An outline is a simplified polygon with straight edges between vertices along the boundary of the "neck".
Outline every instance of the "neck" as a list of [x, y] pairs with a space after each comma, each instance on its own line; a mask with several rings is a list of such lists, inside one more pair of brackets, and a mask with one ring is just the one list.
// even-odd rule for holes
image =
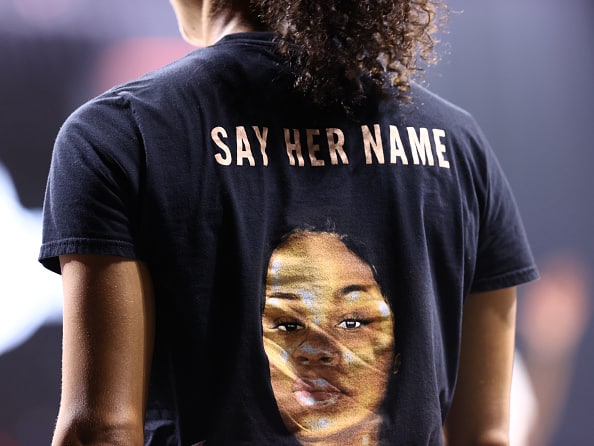
[[257, 27], [247, 21], [244, 15], [239, 12], [229, 11], [225, 11], [214, 17], [205, 17], [203, 14], [202, 40], [205, 45], [210, 45], [216, 42], [226, 35], [242, 32], [256, 31]]
[[198, 46], [211, 45], [226, 35], [241, 32], [255, 31], [264, 29], [249, 8], [249, 1], [229, 1], [227, 6], [221, 8], [213, 7], [212, 1], [206, 0], [180, 0], [173, 2], [181, 32], [185, 40], [191, 44]]

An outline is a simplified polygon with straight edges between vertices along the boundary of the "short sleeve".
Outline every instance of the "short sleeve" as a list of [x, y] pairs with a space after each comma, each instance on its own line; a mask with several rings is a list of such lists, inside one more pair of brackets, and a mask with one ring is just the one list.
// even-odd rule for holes
[[142, 150], [141, 141], [127, 99], [114, 94], [106, 94], [82, 106], [69, 117], [60, 130], [55, 142], [43, 209], [43, 235], [39, 258], [42, 264], [55, 272], [59, 272], [58, 256], [68, 254], [96, 254], [138, 258], [135, 240], [138, 234], [138, 221], [142, 168]]
[[518, 285], [534, 280], [539, 277], [517, 204], [508, 181], [493, 151], [481, 131], [477, 128], [479, 144], [482, 150], [480, 172], [480, 209], [479, 232], [474, 278], [471, 287], [471, 292], [489, 291]]

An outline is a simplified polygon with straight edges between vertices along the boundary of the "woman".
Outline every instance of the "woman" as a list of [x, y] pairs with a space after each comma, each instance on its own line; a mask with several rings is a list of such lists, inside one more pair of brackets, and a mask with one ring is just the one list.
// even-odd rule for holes
[[[487, 142], [470, 116], [409, 80], [422, 59], [431, 59], [437, 5], [430, 1], [310, 1], [174, 0], [173, 5], [186, 40], [205, 47], [168, 66], [102, 94], [74, 112], [61, 129], [55, 145], [46, 198], [41, 262], [64, 277], [64, 331], [62, 399], [53, 444], [238, 445], [293, 445], [304, 439], [308, 426], [287, 423], [287, 412], [277, 394], [269, 333], [262, 334], [262, 297], [267, 294], [261, 279], [268, 272], [268, 246], [288, 229], [320, 218], [335, 221], [337, 233], [349, 233], [377, 256], [376, 269], [393, 315], [401, 366], [382, 392], [381, 423], [361, 444], [443, 444], [444, 434], [451, 445], [506, 444], [515, 311], [515, 286], [537, 276], [512, 193]], [[303, 378], [296, 394], [315, 405], [337, 395], [316, 394]], [[354, 316], [337, 322], [348, 327], [361, 321]], [[378, 355], [378, 370], [386, 370], [386, 355]], [[354, 413], [343, 425], [356, 426], [360, 417]], [[369, 405], [372, 419], [379, 399], [373, 396]], [[328, 260], [339, 246], [326, 246]], [[291, 321], [276, 328], [300, 328]]]
[[268, 265], [263, 323], [264, 347], [270, 363], [271, 383], [285, 425], [304, 444], [348, 445], [377, 444], [381, 420], [380, 407], [390, 376], [397, 371], [397, 357], [394, 350], [394, 330], [392, 313], [374, 276], [373, 268], [350, 249], [336, 233], [298, 230], [291, 232], [273, 252]]

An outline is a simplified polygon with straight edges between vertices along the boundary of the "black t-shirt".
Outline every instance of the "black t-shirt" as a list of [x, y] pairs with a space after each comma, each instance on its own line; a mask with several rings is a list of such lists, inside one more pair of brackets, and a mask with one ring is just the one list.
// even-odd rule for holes
[[72, 253], [116, 255], [141, 260], [149, 266], [156, 292], [157, 329], [146, 423], [146, 445], [190, 445], [203, 441], [213, 445], [352, 444], [441, 444], [441, 425], [451, 402], [458, 363], [462, 306], [467, 294], [512, 286], [534, 279], [537, 274], [512, 194], [496, 159], [471, 115], [414, 84], [410, 104], [372, 96], [351, 115], [317, 106], [292, 89], [292, 74], [274, 53], [270, 33], [248, 33], [229, 36], [143, 78], [114, 88], [76, 110], [62, 127], [55, 146], [46, 197], [41, 262], [58, 272], [57, 256]]

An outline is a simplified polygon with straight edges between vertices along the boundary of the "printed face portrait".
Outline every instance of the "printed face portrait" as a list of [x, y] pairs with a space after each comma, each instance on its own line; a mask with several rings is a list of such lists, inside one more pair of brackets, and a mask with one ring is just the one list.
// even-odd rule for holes
[[394, 356], [394, 331], [392, 314], [369, 265], [348, 248], [335, 233], [302, 231], [291, 234], [272, 254], [268, 265], [265, 302], [262, 321], [265, 350], [269, 360], [272, 388], [285, 425], [304, 443], [308, 439], [336, 437], [347, 438], [360, 437], [358, 444], [377, 444], [378, 412], [392, 371]]

